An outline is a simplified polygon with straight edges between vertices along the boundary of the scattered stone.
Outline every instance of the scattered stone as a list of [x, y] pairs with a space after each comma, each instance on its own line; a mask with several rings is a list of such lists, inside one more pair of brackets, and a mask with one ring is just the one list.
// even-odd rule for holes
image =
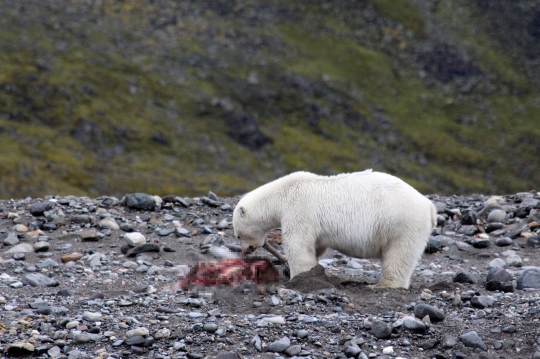
[[63, 263], [74, 262], [79, 260], [84, 256], [80, 253], [75, 253], [77, 252], [69, 254], [64, 255], [60, 258]]
[[27, 243], [20, 243], [10, 248], [9, 250], [5, 251], [5, 253], [32, 253], [34, 252], [34, 248], [31, 244]]
[[124, 234], [124, 238], [126, 242], [129, 246], [135, 247], [142, 244], [146, 243], [146, 239], [144, 235], [138, 232], [130, 232], [132, 233], [128, 233]]
[[55, 287], [59, 285], [59, 282], [58, 282], [54, 279], [44, 275], [45, 274], [37, 273], [32, 273], [24, 275], [21, 281], [23, 284], [28, 285], [35, 287], [41, 287], [45, 286], [48, 287]]
[[516, 281], [517, 283], [517, 289], [522, 289], [529, 288], [540, 289], [540, 268], [530, 268], [532, 269], [527, 269], [522, 272], [518, 277]]
[[436, 307], [426, 304], [419, 304], [415, 306], [414, 311], [415, 317], [420, 318], [424, 318], [427, 314], [429, 317], [431, 322], [439, 322], [444, 320], [445, 316], [444, 317], [444, 312], [440, 309]]
[[463, 271], [459, 271], [453, 279], [453, 282], [462, 283], [467, 283], [474, 284], [478, 283], [478, 279], [476, 275], [475, 274]]
[[445, 348], [450, 348], [454, 347], [457, 343], [457, 338], [454, 336], [450, 334], [445, 334], [442, 338], [442, 346]]
[[476, 349], [476, 348], [480, 349], [484, 351], [488, 351], [486, 346], [482, 340], [477, 334], [474, 330], [464, 334], [459, 337], [460, 340], [465, 346], [470, 347]]
[[473, 296], [471, 299], [471, 303], [474, 307], [481, 308], [485, 308], [490, 307], [493, 305], [494, 301], [493, 297], [484, 295], [480, 295], [482, 296]]
[[279, 353], [283, 352], [288, 348], [290, 347], [290, 340], [288, 337], [284, 337], [280, 339], [269, 344], [267, 348], [267, 351]]
[[499, 258], [496, 258], [489, 262], [487, 269], [498, 268], [502, 268], [506, 267], [506, 263], [503, 259]]
[[156, 204], [154, 197], [147, 194], [141, 193], [136, 193], [132, 194], [127, 194], [124, 198], [122, 202], [123, 205], [131, 209], [149, 211], [154, 211]]
[[30, 343], [24, 342], [14, 342], [16, 343], [8, 344], [7, 347], [7, 354], [10, 356], [24, 356], [33, 354], [35, 350], [35, 346]]
[[495, 244], [500, 247], [508, 246], [512, 245], [512, 239], [508, 237], [503, 237], [496, 239]]
[[99, 222], [99, 226], [103, 228], [107, 228], [111, 230], [119, 230], [120, 228], [120, 227], [116, 221], [111, 217], [106, 217]]
[[374, 320], [371, 325], [371, 328], [370, 333], [376, 337], [380, 339], [386, 339], [390, 337], [392, 332], [392, 329], [390, 325], [384, 322], [378, 320]]
[[499, 209], [495, 209], [490, 212], [487, 218], [487, 222], [490, 223], [502, 223], [505, 221], [506, 217], [506, 211]]

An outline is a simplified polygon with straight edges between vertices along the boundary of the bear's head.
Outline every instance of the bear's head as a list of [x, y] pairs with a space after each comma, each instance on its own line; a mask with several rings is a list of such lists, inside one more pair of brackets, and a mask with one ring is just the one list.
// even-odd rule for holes
[[248, 254], [252, 252], [256, 249], [263, 246], [265, 242], [266, 229], [261, 224], [261, 219], [258, 217], [253, 209], [248, 209], [239, 203], [236, 207], [233, 213], [233, 222], [234, 234], [236, 238], [240, 239], [244, 253]]

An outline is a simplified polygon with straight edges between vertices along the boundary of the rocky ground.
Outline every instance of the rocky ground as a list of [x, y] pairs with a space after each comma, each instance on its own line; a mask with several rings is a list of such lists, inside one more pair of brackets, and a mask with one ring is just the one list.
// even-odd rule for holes
[[[414, 274], [411, 289], [368, 289], [367, 285], [376, 282], [379, 274], [379, 261], [350, 258], [331, 252], [312, 271], [289, 282], [282, 273], [280, 282], [270, 286], [257, 286], [246, 283], [234, 288], [202, 288], [185, 292], [179, 289], [179, 280], [196, 261], [234, 256], [239, 247], [232, 234], [231, 221], [232, 209], [239, 198], [217, 198], [212, 193], [202, 198], [154, 197], [145, 194], [127, 195], [122, 201], [111, 197], [87, 198], [65, 197], [0, 201], [0, 349], [0, 358], [21, 355], [60, 358], [112, 358], [144, 356], [151, 358], [268, 358], [272, 357], [341, 358], [540, 358], [540, 239], [540, 197], [534, 191], [501, 197], [471, 196], [430, 196], [439, 211], [438, 223], [424, 255]], [[260, 248], [256, 253], [262, 257], [268, 254]], [[273, 239], [279, 242], [279, 232], [273, 232]]]

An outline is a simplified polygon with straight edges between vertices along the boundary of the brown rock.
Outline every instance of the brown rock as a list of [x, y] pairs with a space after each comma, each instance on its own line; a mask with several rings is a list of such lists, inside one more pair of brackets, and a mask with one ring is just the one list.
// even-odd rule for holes
[[70, 254], [64, 255], [61, 258], [62, 262], [65, 263], [73, 261], [77, 261], [83, 257], [83, 254], [75, 252]]

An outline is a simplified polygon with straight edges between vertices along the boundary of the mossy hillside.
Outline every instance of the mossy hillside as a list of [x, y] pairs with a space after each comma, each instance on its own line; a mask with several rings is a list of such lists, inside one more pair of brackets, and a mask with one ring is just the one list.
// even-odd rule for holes
[[[490, 38], [481, 32], [470, 47], [479, 51], [473, 58], [496, 86], [488, 93], [483, 82], [464, 95], [450, 85], [430, 85], [418, 78], [415, 65], [394, 54], [398, 51], [413, 51], [414, 38], [405, 38], [397, 21], [424, 41], [422, 21], [407, 22], [418, 9], [404, 0], [391, 7], [386, 1], [371, 1], [379, 18], [362, 20], [359, 11], [365, 11], [357, 4], [349, 9], [341, 3], [280, 3], [241, 1], [220, 12], [201, 1], [190, 5], [140, 1], [109, 3], [83, 11], [73, 4], [78, 13], [67, 22], [62, 7], [40, 9], [47, 15], [37, 21], [28, 15], [4, 19], [0, 37], [0, 101], [2, 148], [2, 157], [2, 195], [19, 196], [51, 194], [111, 194], [119, 196], [127, 192], [142, 191], [157, 194], [201, 195], [211, 189], [223, 195], [235, 195], [296, 169], [328, 174], [372, 168], [397, 174], [424, 192], [513, 192], [533, 188], [537, 149], [529, 145], [538, 134], [535, 123], [537, 93], [529, 88], [526, 79], [500, 47], [491, 46]], [[225, 120], [228, 111], [250, 115], [273, 142], [257, 150], [243, 146], [228, 135], [234, 130]], [[397, 38], [396, 49], [378, 46], [385, 33]], [[25, 26], [24, 36], [16, 29], [19, 22]], [[505, 94], [504, 87], [520, 93]], [[470, 32], [482, 30], [473, 23]]]

